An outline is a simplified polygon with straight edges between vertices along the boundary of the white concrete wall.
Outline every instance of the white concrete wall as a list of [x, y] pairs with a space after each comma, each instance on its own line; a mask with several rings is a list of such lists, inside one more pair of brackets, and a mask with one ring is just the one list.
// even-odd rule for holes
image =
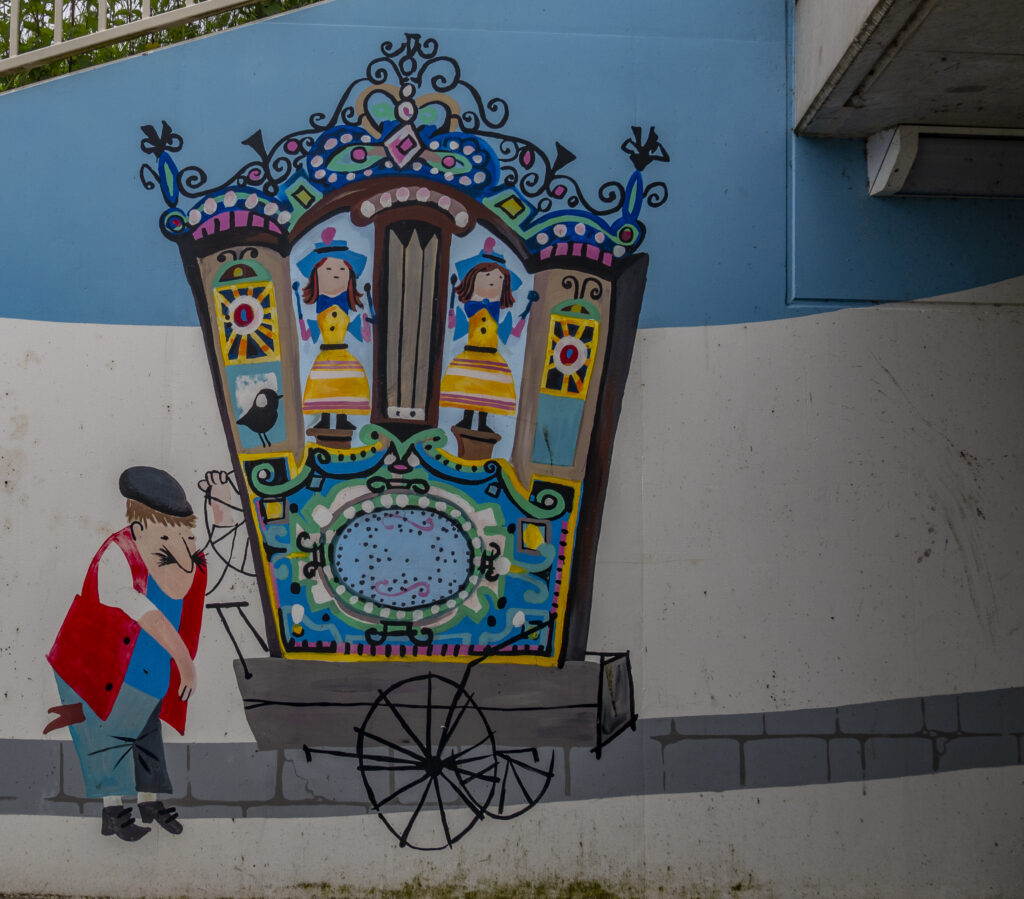
[[[956, 772], [942, 777], [716, 794], [634, 797], [540, 806], [512, 822], [486, 821], [451, 851], [423, 853], [399, 849], [374, 817], [194, 821], [180, 838], [157, 833], [148, 847], [101, 843], [95, 819], [25, 817], [0, 819], [0, 867], [5, 891], [118, 897], [157, 896], [235, 897], [370, 896], [375, 888], [406, 889], [402, 896], [456, 896], [475, 888], [479, 897], [519, 895], [536, 895], [547, 884], [599, 882], [615, 896], [786, 897], [937, 899], [1019, 896], [1022, 863], [1019, 834], [1024, 826], [1024, 806], [1018, 801], [1024, 779], [1018, 768]], [[602, 895], [584, 892], [547, 895]]]
[[[1024, 377], [1023, 279], [939, 301], [859, 309], [760, 324], [640, 331], [616, 450], [600, 549], [591, 648], [632, 650], [642, 717], [759, 712], [1018, 686], [1024, 652], [1024, 551], [1024, 423], [1018, 409]], [[375, 817], [193, 821], [178, 843], [162, 833], [142, 853], [100, 836], [96, 819], [0, 815], [0, 889], [112, 895], [295, 895], [300, 883], [397, 884], [415, 875], [434, 883], [509, 883], [522, 875], [597, 879], [642, 893], [663, 886], [715, 893], [743, 881], [756, 896], [907, 896], [1012, 895], [1021, 881], [1022, 768], [1012, 767], [856, 784], [626, 798], [538, 806], [512, 826], [487, 822], [452, 851], [431, 855], [399, 851]], [[2, 528], [0, 554], [5, 614], [0, 647], [0, 739], [38, 738], [57, 695], [44, 655], [100, 541], [121, 523], [116, 477], [126, 464], [158, 464], [190, 483], [228, 460], [198, 329], [94, 326], [6, 320], [0, 336]], [[191, 706], [188, 742], [249, 741], [231, 666], [232, 649], [210, 614], [199, 654], [199, 689]], [[256, 598], [249, 584], [236, 577], [230, 595]]]
[[[1018, 536], [1024, 528], [1024, 419], [1007, 411], [1024, 380], [1024, 306], [908, 303], [751, 325], [640, 331], [620, 427], [600, 549], [591, 648], [635, 650], [642, 716], [731, 713], [832, 705], [1020, 685], [1017, 662], [1024, 650], [1024, 569]], [[122, 522], [116, 476], [129, 463], [162, 465], [192, 486], [207, 469], [229, 463], [198, 330], [78, 325], [7, 320], [0, 374], [5, 387], [0, 560], [6, 595], [17, 598], [9, 643], [0, 654], [0, 677], [5, 685], [0, 737], [36, 736], [52, 691], [42, 653], [48, 648], [97, 544]], [[194, 702], [189, 735], [198, 740], [248, 740], [230, 670], [231, 647], [213, 620], [200, 653], [202, 701]], [[224, 588], [258, 602], [247, 581], [233, 575]]]
[[[960, 303], [888, 306], [752, 325], [642, 331], [615, 456], [613, 484], [601, 547], [593, 643], [609, 650], [627, 633], [626, 646], [642, 645], [642, 714], [650, 716], [808, 707], [1017, 685], [1024, 637], [1024, 609], [1018, 601], [1024, 582], [1019, 536], [1024, 530], [1024, 421], [1006, 406], [1024, 387], [1024, 355], [1020, 351], [1024, 308], [968, 305]], [[629, 601], [639, 580], [644, 601], [641, 617]]]

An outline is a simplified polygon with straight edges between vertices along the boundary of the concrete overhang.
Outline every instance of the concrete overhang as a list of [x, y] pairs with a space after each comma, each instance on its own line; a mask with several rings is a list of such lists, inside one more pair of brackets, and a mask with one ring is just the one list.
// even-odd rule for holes
[[[981, 196], [1022, 196], [1017, 185], [997, 184], [973, 171], [979, 166], [1008, 170], [1019, 161], [1024, 130], [1024, 2], [1020, 0], [797, 0], [795, 7], [795, 72], [794, 105], [795, 130], [798, 136], [871, 139], [873, 168], [868, 175], [876, 193]], [[919, 135], [940, 152], [929, 153], [930, 171], [912, 174]], [[899, 186], [879, 180], [887, 168], [896, 171]], [[885, 148], [903, 155], [885, 160], [878, 156]]]

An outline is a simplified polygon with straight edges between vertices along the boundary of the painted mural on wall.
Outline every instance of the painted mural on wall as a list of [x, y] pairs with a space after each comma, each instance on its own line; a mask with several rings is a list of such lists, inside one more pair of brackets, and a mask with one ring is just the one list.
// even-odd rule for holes
[[[268, 144], [259, 130], [243, 142], [257, 157], [216, 187], [202, 169], [176, 161], [184, 142], [168, 124], [144, 127], [142, 181], [163, 194], [162, 231], [178, 245], [195, 296], [254, 548], [269, 658], [239, 659], [236, 667], [250, 725], [261, 748], [295, 747], [356, 758], [372, 803], [404, 846], [449, 846], [486, 814], [504, 817], [539, 800], [552, 771], [535, 746], [603, 745], [635, 721], [627, 653], [589, 658], [586, 649], [593, 567], [611, 448], [647, 272], [640, 210], [666, 201], [665, 185], [643, 181], [647, 164], [669, 159], [654, 130], [635, 127], [622, 147], [634, 166], [626, 183], [605, 182], [595, 206], [565, 169], [576, 157], [558, 142], [553, 159], [535, 144], [503, 131], [510, 110], [500, 97], [485, 101], [432, 39], [409, 33], [399, 45], [387, 41], [330, 115], [310, 115], [309, 126]], [[386, 808], [412, 797], [416, 814], [400, 829], [390, 824]], [[504, 746], [495, 717], [534, 747]], [[502, 696], [503, 711], [483, 713], [473, 696]], [[416, 820], [427, 806], [441, 810], [439, 818]]]

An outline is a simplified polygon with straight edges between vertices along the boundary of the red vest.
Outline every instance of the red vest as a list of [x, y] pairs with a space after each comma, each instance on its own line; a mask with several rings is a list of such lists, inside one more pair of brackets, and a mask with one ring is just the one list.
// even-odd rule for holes
[[[129, 564], [135, 590], [145, 595], [149, 574], [147, 567], [138, 550], [130, 528], [124, 528], [106, 540], [93, 558], [85, 578], [81, 592], [73, 602], [47, 658], [55, 671], [101, 719], [106, 720], [121, 689], [140, 629], [139, 624], [121, 610], [102, 603], [97, 587], [99, 563], [104, 554], [113, 543], [123, 552]], [[195, 659], [202, 622], [206, 582], [205, 566], [197, 563], [193, 582], [183, 600], [182, 616], [178, 631], [191, 656]], [[179, 699], [180, 675], [172, 659], [169, 689], [162, 702], [160, 717], [180, 733], [184, 733], [187, 705]]]

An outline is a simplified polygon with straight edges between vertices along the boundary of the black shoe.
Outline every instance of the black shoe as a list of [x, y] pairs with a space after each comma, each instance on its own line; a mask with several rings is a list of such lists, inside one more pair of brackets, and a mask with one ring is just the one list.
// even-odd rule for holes
[[129, 842], [137, 841], [150, 832], [151, 828], [138, 826], [132, 816], [130, 808], [122, 806], [103, 807], [101, 834], [106, 835], [114, 835], [123, 840]]
[[171, 834], [177, 835], [183, 833], [183, 826], [178, 819], [178, 814], [175, 807], [165, 807], [163, 803], [158, 801], [140, 802], [138, 806], [141, 819], [144, 823], [149, 823], [154, 821]]

